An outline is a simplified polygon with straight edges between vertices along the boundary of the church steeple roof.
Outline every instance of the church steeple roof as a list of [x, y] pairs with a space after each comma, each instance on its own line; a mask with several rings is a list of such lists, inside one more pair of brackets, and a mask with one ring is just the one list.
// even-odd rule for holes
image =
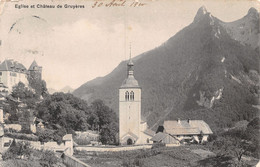
[[131, 46], [130, 49], [130, 58], [127, 64], [127, 77], [124, 81], [121, 86], [121, 88], [130, 88], [137, 87], [139, 88], [138, 82], [134, 77], [134, 64], [131, 57]]

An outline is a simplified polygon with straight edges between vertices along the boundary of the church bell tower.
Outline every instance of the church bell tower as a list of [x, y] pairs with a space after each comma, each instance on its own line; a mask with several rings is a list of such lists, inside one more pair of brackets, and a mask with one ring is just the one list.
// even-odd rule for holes
[[134, 77], [134, 65], [130, 55], [130, 59], [127, 65], [127, 76], [126, 78], [119, 89], [119, 140], [120, 144], [124, 145], [128, 145], [137, 144], [139, 143], [138, 139], [140, 139], [140, 135], [141, 111], [141, 88], [138, 84], [137, 80]]

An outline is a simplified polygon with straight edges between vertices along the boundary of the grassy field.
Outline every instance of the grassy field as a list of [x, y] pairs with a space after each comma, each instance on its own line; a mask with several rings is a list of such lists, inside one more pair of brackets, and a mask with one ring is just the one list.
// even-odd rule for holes
[[[232, 167], [237, 165], [233, 159], [229, 157], [218, 157], [213, 153], [207, 150], [206, 146], [198, 145], [188, 145], [190, 146], [185, 146], [166, 148], [162, 148], [141, 150], [118, 152], [91, 153], [82, 151], [83, 152], [77, 152], [73, 155], [82, 161], [92, 166], [99, 167], [116, 167], [120, 166], [127, 167], [133, 167], [137, 166], [148, 167], [193, 167], [197, 166], [206, 167], [225, 167], [229, 166]], [[257, 162], [256, 159], [254, 162], [250, 161], [250, 163], [245, 163], [241, 166], [254, 166]]]

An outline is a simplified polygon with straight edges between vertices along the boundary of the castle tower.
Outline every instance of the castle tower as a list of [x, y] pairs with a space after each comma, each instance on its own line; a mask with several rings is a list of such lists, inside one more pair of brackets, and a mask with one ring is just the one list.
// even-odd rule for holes
[[134, 65], [131, 58], [130, 59], [127, 65], [127, 77], [124, 81], [119, 90], [119, 143], [123, 145], [128, 144], [126, 145], [139, 144], [140, 142], [139, 138], [140, 140], [141, 120], [141, 88], [138, 84], [137, 80], [134, 77], [134, 71], [133, 67]]
[[39, 66], [38, 65], [35, 60], [34, 60], [28, 70], [29, 72], [29, 77], [33, 78], [37, 80], [39, 79], [40, 81], [42, 78], [42, 68], [43, 67]]

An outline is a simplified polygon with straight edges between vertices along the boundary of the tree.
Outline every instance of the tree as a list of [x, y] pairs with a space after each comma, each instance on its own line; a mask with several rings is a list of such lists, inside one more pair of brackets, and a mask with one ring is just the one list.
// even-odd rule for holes
[[38, 77], [29, 77], [29, 86], [34, 89], [36, 94], [39, 96], [40, 96], [44, 97], [48, 95], [48, 91], [46, 86], [46, 82], [44, 80], [40, 80], [42, 79]]
[[245, 136], [247, 140], [251, 141], [253, 146], [250, 151], [252, 152], [252, 154], [255, 158], [259, 158], [260, 156], [259, 148], [260, 146], [259, 147], [260, 141], [260, 135], [259, 131], [260, 127], [260, 118], [258, 117], [255, 118], [251, 121], [249, 122], [245, 131]]
[[106, 106], [102, 100], [98, 99], [98, 100], [93, 101], [91, 105], [92, 112], [96, 114], [98, 119], [93, 120], [96, 121], [97, 125], [98, 125], [98, 129], [100, 129], [103, 127], [101, 126], [107, 125], [113, 122], [118, 122], [117, 116], [116, 115], [114, 111], [107, 106]]
[[37, 129], [37, 133], [35, 134], [39, 137], [39, 141], [42, 142], [47, 142], [52, 140], [53, 138], [54, 131], [49, 129], [43, 129], [45, 130], [41, 129]]
[[[116, 114], [109, 107], [105, 105], [103, 101], [99, 100], [95, 100], [89, 107], [85, 101], [76, 97], [71, 94], [67, 93], [68, 94], [62, 93], [55, 93], [46, 97], [42, 102], [38, 104], [37, 108], [35, 111], [35, 115], [39, 118], [48, 123], [47, 128], [52, 129], [57, 125], [64, 129], [66, 133], [74, 133], [74, 131], [84, 131], [89, 129], [93, 130], [97, 130], [100, 132], [103, 143], [114, 143], [116, 134], [118, 131], [118, 120]], [[45, 134], [44, 132], [43, 134], [39, 133], [39, 137], [45, 140], [45, 135], [49, 136], [49, 133]], [[54, 138], [58, 138], [61, 136], [59, 135]]]
[[114, 122], [111, 123], [106, 125], [103, 125], [100, 132], [100, 141], [104, 144], [116, 144], [117, 142], [118, 126], [118, 124]]
[[19, 117], [19, 121], [22, 126], [21, 132], [24, 133], [32, 133], [30, 127], [31, 123], [31, 119], [30, 118], [32, 117], [30, 111], [28, 110], [24, 110], [22, 113], [20, 119]]
[[71, 94], [59, 93], [55, 93], [55, 94], [47, 96], [37, 107], [37, 112], [36, 110], [35, 114], [37, 117], [42, 119], [46, 122], [47, 122], [51, 125], [57, 124], [66, 129], [79, 130], [79, 131], [83, 130], [87, 130], [89, 127], [88, 123], [88, 119], [90, 115], [89, 113], [91, 112], [86, 102], [76, 97]]
[[253, 143], [245, 138], [245, 132], [242, 130], [231, 130], [227, 132], [226, 132], [219, 137], [217, 139], [214, 143], [213, 145], [218, 149], [218, 154], [222, 156], [229, 156], [236, 157], [239, 163], [241, 160], [243, 155], [244, 155], [251, 152], [249, 151], [254, 147]]
[[[28, 124], [28, 121], [32, 115], [27, 113], [27, 111], [36, 109], [36, 105], [39, 100], [39, 96], [36, 95], [32, 90], [25, 86], [25, 84], [21, 82], [18, 83], [18, 84], [13, 87], [13, 90], [11, 94], [6, 99], [6, 103], [8, 104], [4, 106], [4, 112], [10, 114], [9, 119], [10, 122], [12, 122], [20, 121], [19, 118], [29, 119], [26, 121]], [[22, 116], [25, 114], [27, 116]]]
[[100, 141], [104, 144], [115, 144], [117, 140], [118, 128], [118, 120], [116, 114], [107, 106], [106, 106], [102, 100], [96, 100], [92, 103], [91, 107], [93, 111], [97, 114], [97, 118], [95, 117], [91, 117], [91, 120], [94, 124], [95, 127], [97, 124], [97, 129], [95, 130], [100, 130]]

